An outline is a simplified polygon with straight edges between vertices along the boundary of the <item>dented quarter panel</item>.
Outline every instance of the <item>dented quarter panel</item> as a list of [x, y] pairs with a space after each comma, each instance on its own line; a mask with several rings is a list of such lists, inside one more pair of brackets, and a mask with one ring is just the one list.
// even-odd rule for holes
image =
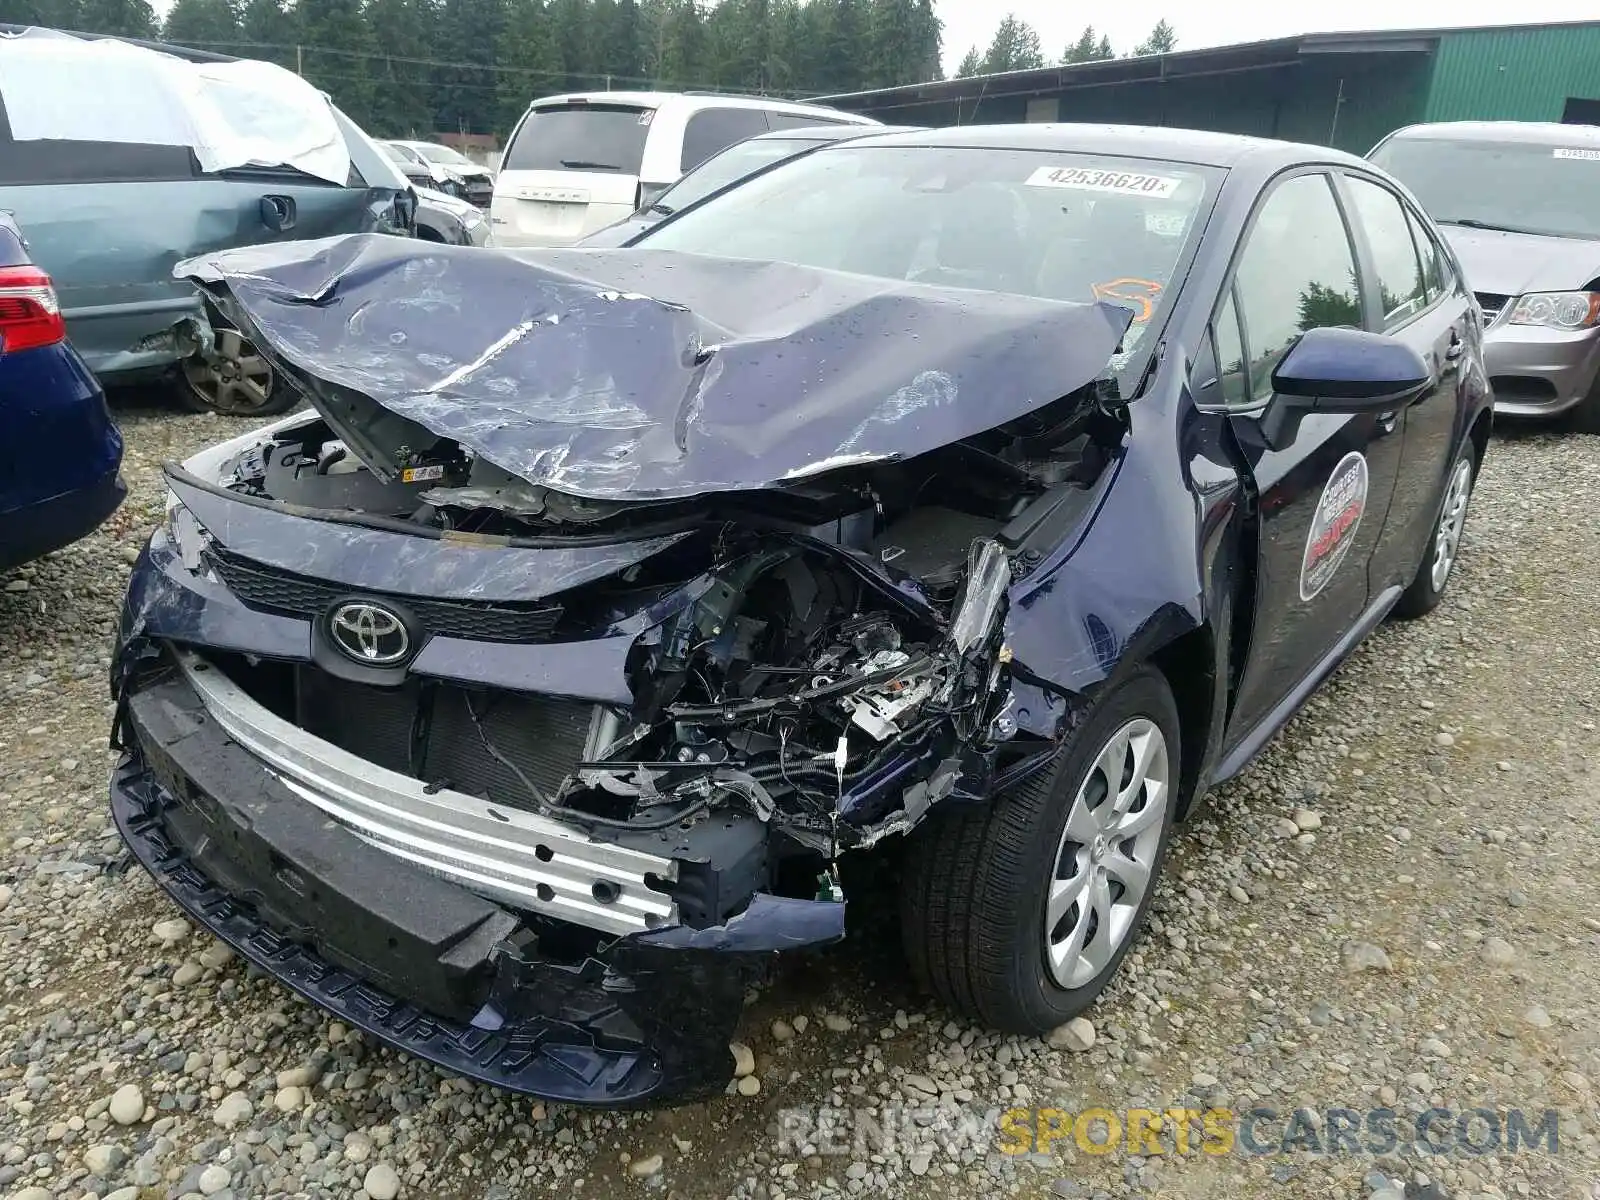
[[[914, 456], [1021, 417], [1084, 386], [1103, 372], [1132, 316], [1126, 308], [920, 286], [795, 266], [628, 249], [497, 252], [352, 235], [310, 245], [254, 247], [180, 262], [178, 276], [196, 280], [306, 388], [317, 407], [354, 447], [374, 405], [455, 442], [528, 482], [593, 499], [661, 499], [759, 488], [848, 466]], [[370, 466], [384, 470], [379, 455], [363, 453]]]

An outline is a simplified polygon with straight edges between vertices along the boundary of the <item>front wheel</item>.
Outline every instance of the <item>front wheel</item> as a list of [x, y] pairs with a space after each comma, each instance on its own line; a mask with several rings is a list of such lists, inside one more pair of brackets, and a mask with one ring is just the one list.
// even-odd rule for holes
[[1416, 575], [1393, 609], [1393, 615], [1402, 619], [1413, 619], [1429, 613], [1440, 603], [1458, 557], [1475, 478], [1476, 452], [1474, 444], [1468, 439], [1451, 469], [1436, 523], [1434, 536], [1430, 541]]
[[1142, 927], [1164, 858], [1179, 775], [1178, 715], [1169, 687], [1158, 671], [1146, 665], [1102, 698], [1052, 768], [995, 799], [985, 810], [933, 815], [914, 836], [901, 893], [902, 933], [913, 974], [945, 1004], [1002, 1031], [1041, 1035], [1083, 1012], [1108, 983]]

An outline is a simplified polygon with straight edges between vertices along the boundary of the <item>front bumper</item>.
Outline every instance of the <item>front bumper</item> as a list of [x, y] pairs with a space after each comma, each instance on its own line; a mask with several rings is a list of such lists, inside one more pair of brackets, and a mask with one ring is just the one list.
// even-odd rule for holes
[[[124, 753], [110, 780], [111, 807], [120, 833], [141, 863], [186, 912], [248, 959], [315, 1003], [390, 1045], [482, 1082], [558, 1101], [619, 1107], [701, 1099], [720, 1092], [732, 1073], [727, 1044], [738, 1022], [747, 985], [775, 950], [827, 943], [843, 935], [843, 905], [763, 896], [724, 925], [694, 930], [676, 925], [620, 936], [593, 935], [588, 949], [572, 950], [574, 926], [507, 904], [445, 876], [450, 860], [423, 861], [375, 838], [358, 791], [369, 781], [325, 775], [329, 763], [273, 757], [249, 722], [219, 709], [191, 682], [200, 676], [174, 668], [123, 697], [117, 730]], [[527, 855], [543, 869], [562, 865], [537, 853]], [[327, 805], [330, 795], [353, 807], [336, 812]]]
[[1494, 324], [1484, 334], [1485, 365], [1495, 394], [1495, 412], [1507, 415], [1529, 417], [1555, 417], [1584, 401], [1595, 387], [1600, 368], [1600, 330], [1586, 330], [1575, 333], [1537, 327]]

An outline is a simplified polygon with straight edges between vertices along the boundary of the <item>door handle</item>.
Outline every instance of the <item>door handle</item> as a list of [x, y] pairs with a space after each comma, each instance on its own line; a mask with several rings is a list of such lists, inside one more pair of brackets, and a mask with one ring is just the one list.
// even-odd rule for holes
[[1377, 423], [1382, 433], [1387, 434], [1393, 432], [1396, 426], [1398, 413], [1394, 412], [1380, 414], [1377, 418]]
[[296, 205], [293, 197], [278, 195], [265, 195], [261, 197], [259, 208], [261, 221], [269, 231], [276, 233], [285, 232], [292, 229], [296, 222]]
[[1450, 342], [1444, 357], [1448, 360], [1458, 360], [1464, 352], [1464, 343], [1458, 332], [1452, 330]]

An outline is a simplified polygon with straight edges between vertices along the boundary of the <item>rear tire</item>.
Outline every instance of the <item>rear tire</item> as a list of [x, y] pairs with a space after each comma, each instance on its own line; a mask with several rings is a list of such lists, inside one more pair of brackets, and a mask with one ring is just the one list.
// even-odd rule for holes
[[211, 360], [195, 355], [181, 363], [183, 378], [180, 395], [186, 407], [195, 412], [248, 417], [267, 417], [287, 412], [299, 400], [294, 390], [281, 384], [270, 365], [238, 330], [214, 323], [214, 354]]
[[[976, 811], [934, 813], [912, 837], [901, 892], [902, 936], [912, 972], [942, 1003], [999, 1030], [1040, 1036], [1085, 1010], [1109, 982], [1143, 926], [1166, 852], [1180, 771], [1178, 714], [1170, 689], [1158, 671], [1146, 665], [1101, 699], [1052, 767]], [[1120, 824], [1109, 814], [1121, 802]], [[1130, 883], [1144, 879], [1136, 895]], [[1138, 832], [1122, 839], [1117, 830]]]
[[1476, 447], [1468, 437], [1448, 476], [1433, 533], [1426, 547], [1416, 575], [1391, 612], [1399, 619], [1415, 619], [1432, 611], [1440, 602], [1459, 557], [1461, 540], [1476, 475]]

